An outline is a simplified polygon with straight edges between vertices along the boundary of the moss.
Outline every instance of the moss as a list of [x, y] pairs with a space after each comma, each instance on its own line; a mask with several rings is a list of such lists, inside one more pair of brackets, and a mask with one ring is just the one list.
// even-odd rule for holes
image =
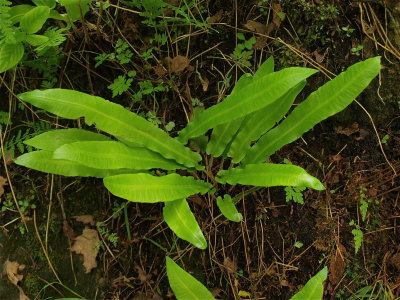
[[38, 277], [34, 275], [29, 273], [29, 275], [28, 273], [23, 281], [23, 290], [24, 290], [26, 294], [33, 296], [37, 296], [41, 290], [42, 288], [42, 283], [38, 278]]

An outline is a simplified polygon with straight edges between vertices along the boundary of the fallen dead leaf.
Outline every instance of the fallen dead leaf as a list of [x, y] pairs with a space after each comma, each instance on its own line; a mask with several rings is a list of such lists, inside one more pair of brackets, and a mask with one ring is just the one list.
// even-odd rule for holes
[[318, 51], [314, 51], [313, 54], [315, 58], [318, 63], [322, 63], [324, 59], [325, 56], [320, 54]]
[[75, 238], [75, 234], [73, 229], [65, 219], [63, 222], [63, 232], [66, 237], [70, 240], [74, 240]]
[[25, 265], [21, 265], [17, 262], [15, 261], [11, 261], [7, 260], [3, 265], [3, 274], [7, 275], [7, 276], [9, 280], [12, 284], [17, 285], [19, 281], [20, 281], [23, 279], [23, 275], [18, 274], [18, 271], [22, 271], [25, 267]]
[[196, 194], [195, 195], [189, 196], [187, 199], [192, 202], [204, 208], [208, 208], [207, 204], [205, 202], [201, 197]]
[[277, 30], [280, 26], [282, 21], [284, 20], [285, 16], [283, 12], [282, 13], [282, 8], [280, 4], [278, 3], [273, 3], [273, 22], [275, 25]]
[[397, 254], [392, 255], [389, 261], [389, 263], [395, 267], [400, 271], [400, 253], [395, 253]]
[[336, 127], [334, 128], [336, 133], [343, 134], [347, 136], [349, 136], [359, 131], [359, 126], [357, 122], [354, 122], [350, 127], [346, 128], [340, 127], [342, 126]]
[[227, 270], [228, 272], [233, 274], [236, 273], [237, 269], [237, 267], [236, 263], [232, 261], [229, 257], [226, 257], [224, 260], [224, 266]]
[[19, 289], [19, 300], [29, 300], [29, 297], [26, 296], [23, 290], [18, 284], [18, 282], [22, 281], [23, 277], [23, 275], [17, 273], [20, 271], [22, 271], [25, 267], [26, 266], [15, 261], [11, 261], [7, 260], [3, 265], [3, 274], [7, 275], [9, 281]]
[[0, 177], [0, 195], [1, 197], [4, 193], [4, 185], [8, 184], [7, 183], [7, 179], [1, 176]]
[[347, 252], [344, 246], [339, 243], [334, 257], [331, 259], [330, 266], [329, 280], [332, 285], [335, 286], [339, 283], [344, 273], [346, 268], [346, 264], [345, 259], [347, 255]]
[[222, 9], [220, 10], [214, 15], [210, 17], [206, 20], [206, 23], [209, 24], [217, 23], [222, 20], [223, 15], [223, 11]]
[[189, 65], [189, 60], [187, 57], [179, 55], [178, 55], [172, 59], [171, 58], [167, 58], [166, 61], [169, 68], [169, 72], [178, 74], [184, 71]]
[[251, 31], [262, 34], [265, 34], [266, 32], [266, 25], [259, 22], [253, 21], [254, 20], [250, 20], [243, 26], [246, 28]]
[[134, 267], [138, 274], [138, 279], [140, 280], [141, 284], [143, 284], [147, 282], [150, 282], [151, 276], [152, 275], [147, 274], [139, 265], [135, 265]]
[[85, 227], [85, 228], [80, 236], [76, 237], [75, 241], [72, 247], [71, 246], [71, 251], [75, 252], [83, 255], [83, 265], [85, 268], [85, 273], [89, 273], [92, 269], [97, 267], [96, 257], [98, 253], [100, 244], [99, 243], [99, 236], [96, 230]]
[[166, 75], [167, 73], [166, 69], [161, 65], [160, 64], [158, 65], [154, 67], [153, 66], [154, 71], [157, 76], [162, 77]]
[[93, 226], [97, 223], [94, 221], [94, 217], [91, 215], [83, 215], [81, 216], [73, 216], [72, 218], [79, 222], [83, 223], [84, 224], [89, 224]]

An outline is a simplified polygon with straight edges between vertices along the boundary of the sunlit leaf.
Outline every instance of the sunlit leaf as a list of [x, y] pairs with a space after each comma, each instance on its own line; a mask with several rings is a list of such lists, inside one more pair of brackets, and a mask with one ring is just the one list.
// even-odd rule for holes
[[166, 262], [167, 274], [170, 285], [175, 295], [178, 300], [211, 300], [215, 299], [209, 290], [201, 283], [195, 278], [184, 270], [179, 266], [170, 258], [166, 256]]
[[233, 168], [229, 170], [222, 170], [218, 172], [218, 177], [215, 179], [220, 183], [227, 183], [233, 185], [237, 184], [259, 186], [265, 187], [278, 186], [303, 186], [319, 190], [323, 190], [325, 189], [321, 182], [316, 178], [308, 174], [305, 170], [300, 167], [292, 165], [286, 165], [266, 163], [264, 164], [252, 164], [241, 167]]
[[203, 234], [185, 198], [169, 202], [165, 202], [163, 212], [164, 219], [167, 224], [172, 231], [180, 238], [185, 240], [189, 242], [195, 246], [201, 249], [205, 249], [207, 247], [207, 243]]
[[196, 180], [192, 177], [177, 175], [176, 173], [158, 177], [146, 174], [128, 174], [112, 176], [104, 178], [104, 184], [109, 191], [116, 196], [135, 202], [151, 203], [172, 201], [188, 197], [188, 196], [199, 193], [203, 194], [211, 189], [211, 185], [200, 180]]

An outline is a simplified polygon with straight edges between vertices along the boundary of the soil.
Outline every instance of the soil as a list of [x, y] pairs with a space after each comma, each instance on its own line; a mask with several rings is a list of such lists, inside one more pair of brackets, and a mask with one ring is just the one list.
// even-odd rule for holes
[[[143, 22], [146, 18], [130, 11], [135, 9], [116, 1], [109, 1], [114, 5], [104, 11], [88, 12], [83, 23], [77, 22], [75, 29], [70, 31], [62, 50], [64, 57], [57, 71], [57, 87], [70, 88], [111, 99], [111, 91], [107, 88], [116, 77], [134, 68], [137, 72], [136, 81], [170, 86], [169, 90], [143, 96], [142, 101], [134, 102], [130, 97], [139, 90], [137, 86], [112, 100], [145, 116], [150, 110], [162, 129], [172, 120], [175, 124], [171, 135], [182, 129], [193, 112], [193, 98], [198, 99], [207, 107], [223, 99], [231, 90], [235, 81], [245, 72], [254, 72], [259, 64], [272, 54], [275, 58], [277, 69], [292, 66], [318, 67], [321, 72], [313, 77], [299, 101], [333, 76], [358, 61], [377, 55], [382, 55], [383, 69], [380, 76], [357, 99], [362, 106], [354, 102], [342, 112], [319, 124], [299, 140], [284, 147], [271, 158], [274, 163], [282, 163], [285, 158], [304, 168], [324, 183], [326, 191], [304, 191], [304, 204], [286, 202], [283, 188], [261, 189], [241, 199], [237, 206], [244, 218], [240, 223], [229, 222], [220, 216], [217, 207], [209, 197], [191, 199], [190, 205], [209, 243], [207, 250], [200, 250], [175, 237], [163, 221], [162, 204], [127, 203], [127, 215], [131, 236], [129, 240], [124, 213], [125, 201], [109, 194], [99, 178], [69, 178], [32, 171], [12, 163], [1, 167], [0, 176], [11, 176], [0, 205], [12, 198], [13, 191], [19, 200], [32, 199], [22, 221], [15, 207], [0, 213], [0, 265], [9, 260], [24, 264], [23, 278], [18, 284], [30, 299], [53, 299], [67, 297], [80, 297], [88, 299], [175, 299], [166, 279], [165, 252], [178, 259], [179, 264], [207, 286], [218, 299], [288, 299], [324, 266], [329, 266], [329, 277], [325, 285], [324, 299], [359, 299], [353, 296], [363, 288], [371, 287], [369, 299], [400, 299], [400, 193], [400, 91], [398, 83], [400, 76], [400, 58], [380, 46], [383, 42], [376, 31], [376, 40], [369, 39], [361, 24], [361, 13], [374, 12], [382, 25], [386, 23], [385, 7], [378, 3], [326, 0], [302, 1], [220, 1], [192, 1], [200, 6], [191, 10], [196, 19], [213, 17], [212, 29], [197, 28], [193, 25], [167, 23], [162, 29], [169, 34], [167, 43], [153, 50], [154, 56], [147, 60], [135, 53], [129, 65], [122, 65], [115, 61], [107, 61], [95, 69], [95, 57], [102, 53], [111, 53], [118, 38], [128, 41], [136, 53], [143, 53], [151, 47], [155, 30]], [[58, 120], [44, 113], [20, 109], [15, 94], [38, 88], [42, 81], [41, 74], [27, 67], [20, 67], [14, 75], [11, 71], [3, 75], [0, 88], [1, 101], [0, 110], [12, 112], [12, 126], [6, 137], [9, 141], [21, 129], [29, 128], [24, 121], [46, 121], [54, 127], [76, 127], [81, 122]], [[83, 263], [83, 256], [71, 251], [71, 246], [85, 228], [100, 230], [101, 243], [96, 266], [87, 273]], [[237, 65], [230, 56], [238, 42], [234, 37], [237, 32], [245, 32], [246, 39], [257, 36], [257, 47], [249, 61], [251, 66]], [[5, 275], [0, 278], [0, 299], [8, 300], [19, 299], [19, 290]], [[270, 25], [268, 34], [253, 33], [244, 26], [249, 20]], [[364, 234], [360, 250], [355, 253], [354, 229], [361, 229]], [[73, 216], [92, 216], [97, 226], [77, 221]], [[396, 31], [389, 26], [387, 33], [392, 41], [397, 41]], [[232, 196], [245, 191], [246, 187], [237, 187], [228, 191]], [[361, 199], [369, 206], [363, 218], [360, 208]], [[189, 58], [189, 66], [186, 59], [179, 58], [173, 70], [171, 64], [178, 55]], [[396, 16], [397, 12], [394, 5], [386, 7]], [[174, 11], [166, 11], [164, 17], [173, 17]], [[357, 52], [350, 50], [362, 44], [363, 49]], [[178, 6], [180, 1], [164, 1]], [[343, 27], [354, 29], [350, 34]]]

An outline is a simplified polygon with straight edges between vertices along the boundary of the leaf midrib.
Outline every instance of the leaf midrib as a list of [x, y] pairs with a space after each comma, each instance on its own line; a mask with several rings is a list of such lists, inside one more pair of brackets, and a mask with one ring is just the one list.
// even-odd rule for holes
[[[135, 132], [137, 132], [143, 136], [151, 140], [163, 148], [167, 148], [172, 153], [177, 154], [177, 157], [184, 156], [187, 160], [187, 162], [191, 162], [195, 166], [198, 164], [193, 159], [189, 159], [187, 156], [186, 151], [181, 151], [185, 153], [184, 154], [183, 156], [181, 152], [176, 151], [174, 148], [169, 147], [165, 146], [170, 144], [168, 143], [163, 143], [149, 134], [144, 131], [139, 129], [139, 128], [132, 126], [127, 123], [122, 121], [121, 119], [115, 118], [111, 116], [104, 113], [100, 110], [93, 109], [92, 107], [84, 105], [80, 103], [64, 101], [56, 98], [52, 98], [46, 97], [40, 95], [34, 97], [45, 99], [45, 100], [58, 102], [66, 104], [71, 104], [82, 107], [95, 113], [97, 113], [103, 116], [120, 124], [125, 125], [125, 127], [130, 128]], [[86, 117], [84, 114], [83, 117], [85, 117], [85, 121], [86, 121]], [[100, 129], [104, 132], [106, 130]], [[182, 148], [186, 149], [188, 148], [184, 147]]]
[[[273, 141], [269, 143], [269, 145], [273, 145], [278, 142], [276, 141], [282, 140], [290, 133], [292, 133], [295, 129], [300, 127], [300, 125], [302, 125], [308, 120], [308, 116], [313, 114], [322, 107], [330, 104], [330, 101], [326, 100], [326, 101], [318, 103], [309, 110], [307, 112], [298, 123], [291, 127], [282, 134], [277, 136]], [[334, 98], [344, 90], [346, 90], [353, 82], [358, 81], [359, 77], [365, 77], [363, 76], [365, 72], [358, 72], [358, 74], [352, 77], [354, 80], [350, 80], [346, 81], [344, 85], [340, 86], [343, 88], [336, 90], [338, 91], [325, 98], [330, 100]], [[254, 162], [258, 161], [259, 157], [263, 155], [263, 151], [259, 151], [258, 154], [253, 157], [252, 161]], [[283, 124], [286, 120], [286, 124], [288, 119], [287, 117], [282, 123]], [[303, 103], [308, 100], [307, 99], [303, 102]], [[267, 147], [268, 150], [271, 147]], [[356, 81], [354, 78], [358, 79]], [[317, 90], [315, 93], [319, 92]], [[280, 127], [276, 127], [276, 129], [278, 128]]]
[[[175, 216], [177, 216], [181, 222], [190, 234], [197, 240], [199, 245], [203, 245], [203, 241], [200, 240], [197, 236], [196, 232], [193, 232], [193, 234], [190, 233], [192, 233], [190, 229], [191, 229], [187, 224], [187, 222], [184, 222], [184, 220], [179, 213], [179, 210], [178, 210], [176, 205], [175, 204], [173, 208], [175, 212]], [[194, 217], [192, 213], [189, 207], [189, 210], [193, 217]], [[186, 205], [188, 205], [187, 202]], [[185, 199], [184, 201], [186, 201]], [[198, 225], [197, 223], [196, 225]]]
[[[265, 91], [261, 90], [257, 92], [252, 92], [250, 97], [245, 97], [246, 101], [237, 101], [237, 102], [233, 102], [233, 104], [229, 103], [233, 101], [228, 101], [228, 104], [224, 104], [229, 107], [227, 109], [219, 109], [217, 110], [217, 113], [213, 112], [212, 108], [217, 107], [217, 106], [213, 106], [210, 108], [213, 113], [212, 114], [213, 118], [210, 118], [207, 120], [202, 122], [204, 127], [204, 124], [208, 124], [220, 116], [225, 114], [229, 114], [232, 110], [236, 110], [237, 107], [245, 106], [246, 104], [252, 101], [252, 99], [259, 97], [261, 95], [266, 92]], [[286, 81], [287, 79], [286, 76], [281, 76], [278, 80], [273, 81], [273, 83], [269, 87], [270, 90], [273, 90], [277, 85], [280, 85], [282, 81]], [[197, 131], [195, 129], [199, 127], [195, 127], [194, 129], [191, 130], [188, 129], [188, 132], [184, 136], [181, 137], [187, 139], [187, 137], [190, 137], [190, 135]], [[204, 118], [203, 116], [207, 114], [205, 110], [202, 115], [202, 113], [198, 120]], [[200, 122], [200, 121], [191, 123], [191, 127], [195, 126], [193, 124]], [[273, 73], [265, 76], [272, 76], [278, 73]], [[222, 105], [223, 103], [227, 103], [226, 101], [221, 102]], [[265, 107], [268, 103], [272, 103], [272, 102], [267, 102], [267, 104], [265, 104]], [[243, 90], [239, 92], [243, 92]], [[235, 94], [237, 98], [237, 94]], [[228, 106], [228, 104], [232, 104]]]

